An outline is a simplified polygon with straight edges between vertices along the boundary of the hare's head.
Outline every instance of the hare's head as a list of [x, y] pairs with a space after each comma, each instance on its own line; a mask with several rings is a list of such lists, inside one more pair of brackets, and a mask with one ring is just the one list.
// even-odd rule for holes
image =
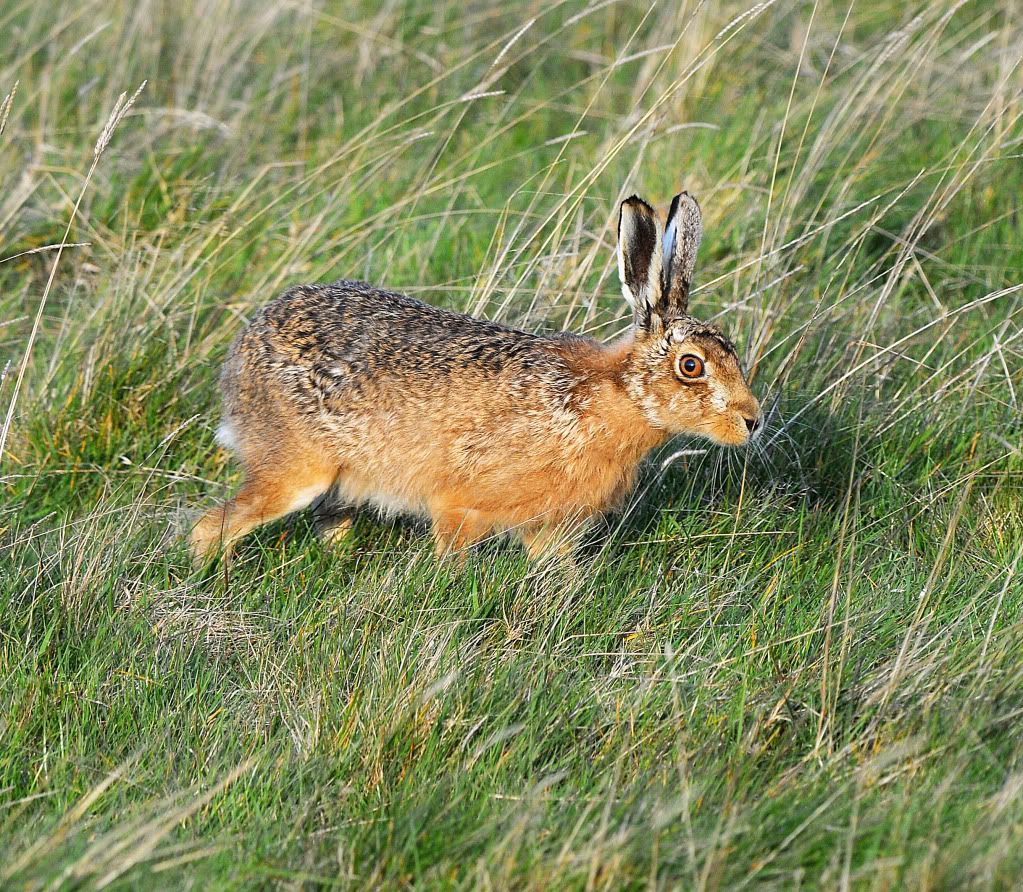
[[716, 327], [699, 321], [687, 313], [690, 287], [703, 226], [698, 203], [685, 191], [673, 199], [665, 226], [651, 207], [634, 195], [621, 204], [618, 237], [618, 262], [623, 294], [634, 312], [634, 342], [626, 385], [651, 424], [670, 432], [704, 436], [720, 444], [738, 446], [746, 444], [763, 423], [761, 410], [747, 383], [734, 346]]

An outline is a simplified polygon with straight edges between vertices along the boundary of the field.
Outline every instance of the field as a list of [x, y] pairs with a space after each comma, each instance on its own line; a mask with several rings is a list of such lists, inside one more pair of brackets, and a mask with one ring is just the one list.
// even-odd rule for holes
[[[1023, 862], [1023, 14], [1019, 2], [520, 2], [255, 3], [6, 0], [0, 13], [0, 231], [0, 888], [9, 889], [1001, 889], [1018, 888]], [[218, 364], [248, 315], [292, 283], [359, 277], [529, 329], [570, 328], [609, 340], [628, 325], [614, 259], [616, 203], [635, 190], [663, 207], [682, 186], [699, 196], [706, 225], [692, 310], [736, 339], [768, 414], [765, 434], [745, 452], [678, 440], [651, 458], [635, 499], [592, 535], [574, 576], [497, 541], [476, 548], [464, 568], [435, 561], [425, 526], [363, 515], [345, 545], [322, 545], [302, 514], [265, 527], [241, 543], [231, 563], [193, 571], [181, 537], [199, 512], [239, 484], [239, 467], [216, 445]]]

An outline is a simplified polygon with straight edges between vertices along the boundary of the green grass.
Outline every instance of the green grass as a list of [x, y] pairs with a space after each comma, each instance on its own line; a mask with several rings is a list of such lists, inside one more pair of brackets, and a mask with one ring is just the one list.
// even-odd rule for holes
[[[72, 3], [59, 6], [11, 0], [0, 11], [0, 98], [19, 83], [0, 144], [0, 418], [14, 404], [0, 474], [0, 888], [392, 888], [461, 889], [1014, 888], [1023, 869], [1023, 421], [1022, 10], [1012, 3], [780, 3], [741, 18], [745, 3], [444, 4]], [[331, 552], [299, 516], [253, 533], [229, 567], [194, 573], [179, 539], [196, 512], [237, 485], [239, 470], [215, 445], [218, 363], [248, 314], [291, 283], [357, 276], [530, 328], [569, 327], [610, 338], [627, 324], [614, 267], [614, 215], [618, 200], [636, 190], [662, 205], [682, 185], [699, 195], [706, 219], [694, 310], [719, 320], [747, 355], [770, 421], [758, 448], [741, 453], [675, 442], [649, 462], [637, 500], [588, 543], [574, 581], [499, 542], [481, 546], [463, 570], [435, 563], [424, 528], [360, 517], [352, 541]], [[148, 81], [86, 180], [97, 138], [119, 94]], [[69, 239], [47, 288], [57, 251], [13, 255], [59, 243], [81, 192]]]

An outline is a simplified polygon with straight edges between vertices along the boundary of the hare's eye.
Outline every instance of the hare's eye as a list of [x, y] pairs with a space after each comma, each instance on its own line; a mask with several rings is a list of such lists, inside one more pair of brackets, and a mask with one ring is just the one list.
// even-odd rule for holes
[[691, 380], [699, 378], [704, 375], [704, 362], [700, 357], [692, 354], [687, 354], [680, 357], [677, 362], [676, 371], [679, 378]]

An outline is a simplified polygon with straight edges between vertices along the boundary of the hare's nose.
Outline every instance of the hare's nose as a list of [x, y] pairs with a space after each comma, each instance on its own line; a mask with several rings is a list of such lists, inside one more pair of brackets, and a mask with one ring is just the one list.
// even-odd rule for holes
[[744, 418], [745, 424], [749, 433], [751, 435], [757, 431], [761, 425], [762, 421], [762, 415], [759, 414], [753, 418]]

